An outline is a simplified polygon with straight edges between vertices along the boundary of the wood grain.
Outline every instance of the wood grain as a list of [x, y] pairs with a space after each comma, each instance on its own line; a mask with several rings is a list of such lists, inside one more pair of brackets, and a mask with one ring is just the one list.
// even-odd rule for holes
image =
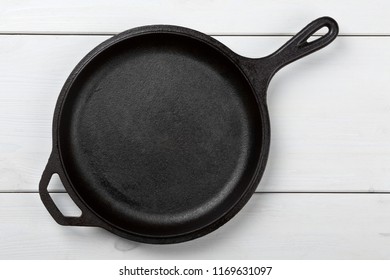
[[263, 1], [249, 0], [236, 1], [232, 0], [210, 0], [193, 1], [171, 0], [167, 1], [155, 0], [151, 1], [121, 0], [110, 2], [99, 0], [89, 0], [83, 1], [69, 0], [58, 5], [56, 1], [42, 0], [28, 0], [22, 1], [2, 0], [0, 11], [0, 32], [87, 33], [116, 33], [136, 26], [152, 24], [172, 24], [186, 26], [211, 34], [294, 34], [315, 18], [326, 15], [332, 16], [339, 21], [342, 34], [371, 34], [390, 35], [389, 2], [385, 0], [341, 1], [331, 0], [324, 2], [301, 0], [292, 1], [272, 0]]
[[[106, 231], [97, 228], [67, 227], [57, 225], [44, 208], [37, 194], [0, 194], [0, 259], [386, 259], [390, 258], [390, 222], [390, 196], [373, 194], [255, 194], [247, 205], [235, 218], [218, 230], [202, 238], [181, 244], [164, 246], [141, 244], [122, 239]], [[65, 194], [55, 194], [63, 209], [70, 207], [65, 202]]]
[[[340, 37], [330, 46], [283, 69], [270, 84], [268, 99], [272, 130], [271, 152], [265, 175], [258, 191], [278, 192], [390, 192], [390, 85], [388, 81], [390, 74], [390, 38], [366, 37]], [[63, 83], [77, 62], [90, 50], [109, 37], [103, 36], [0, 36], [0, 192], [36, 192], [40, 177], [51, 150], [51, 124], [55, 103]], [[252, 57], [262, 57], [274, 51], [289, 38], [283, 37], [221, 37], [216, 37], [241, 55]], [[53, 185], [53, 191], [61, 187], [58, 182]]]

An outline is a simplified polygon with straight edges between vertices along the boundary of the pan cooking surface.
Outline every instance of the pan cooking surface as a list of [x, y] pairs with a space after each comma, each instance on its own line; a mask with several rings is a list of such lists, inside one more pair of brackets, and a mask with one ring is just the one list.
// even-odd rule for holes
[[236, 65], [210, 45], [183, 35], [155, 33], [129, 38], [105, 50], [86, 66], [74, 82], [66, 98], [59, 125], [59, 135], [62, 160], [70, 181], [81, 198], [94, 212], [114, 226], [140, 235], [165, 236], [185, 234], [208, 225], [222, 216], [234, 206], [249, 186], [259, 160], [261, 141], [261, 123], [259, 109], [253, 93], [247, 81]]

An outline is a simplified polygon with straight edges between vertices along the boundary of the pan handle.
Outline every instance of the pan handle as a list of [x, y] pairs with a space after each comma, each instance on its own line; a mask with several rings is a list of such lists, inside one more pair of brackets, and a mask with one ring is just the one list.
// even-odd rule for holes
[[62, 183], [65, 184], [64, 176], [61, 167], [60, 169], [59, 161], [56, 156], [52, 153], [47, 164], [40, 181], [39, 186], [39, 191], [40, 197], [43, 203], [50, 214], [58, 224], [68, 226], [99, 226], [99, 222], [81, 202], [76, 199], [72, 198], [75, 203], [81, 211], [81, 215], [78, 217], [74, 217], [64, 216], [58, 208], [54, 202], [48, 191], [48, 186], [53, 174], [58, 174], [59, 178], [60, 178]]
[[[298, 59], [314, 52], [326, 46], [330, 43], [337, 37], [339, 30], [338, 24], [333, 18], [329, 17], [322, 17], [315, 20], [309, 24], [293, 37], [279, 49], [268, 57], [270, 60], [269, 62], [274, 66], [272, 75], [276, 73], [280, 69], [286, 65]], [[308, 42], [308, 40], [312, 35], [323, 27], [328, 27], [328, 32], [317, 39], [312, 41]]]

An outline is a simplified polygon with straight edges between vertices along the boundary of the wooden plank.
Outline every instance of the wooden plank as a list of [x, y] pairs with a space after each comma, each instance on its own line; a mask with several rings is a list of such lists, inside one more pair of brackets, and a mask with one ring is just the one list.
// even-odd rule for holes
[[[181, 244], [162, 246], [142, 244], [122, 239], [108, 232], [97, 228], [65, 227], [56, 224], [43, 207], [37, 194], [0, 194], [0, 259], [380, 259], [390, 259], [390, 231], [390, 196], [374, 194], [325, 194], [255, 194], [245, 208], [231, 221], [216, 231], [202, 238]], [[57, 194], [63, 201], [65, 194]], [[67, 205], [61, 202], [65, 210]]]
[[[272, 141], [268, 167], [260, 186], [261, 191], [282, 192], [382, 192], [390, 190], [390, 108], [390, 84], [388, 80], [390, 72], [390, 38], [371, 37], [367, 38], [341, 37], [327, 48], [287, 67], [276, 75], [269, 88], [269, 106], [272, 128]], [[76, 63], [93, 47], [107, 38], [103, 36], [0, 36], [0, 174], [0, 191], [36, 191], [40, 176], [51, 150], [51, 124], [53, 111], [58, 94], [65, 80]], [[216, 37], [237, 52], [250, 57], [259, 57], [269, 54], [289, 38], [281, 37]], [[60, 189], [58, 184], [53, 189]]]
[[330, 0], [325, 3], [306, 0], [289, 1], [273, 0], [262, 1], [250, 0], [237, 1], [216, 0], [188, 1], [174, 0], [164, 1], [160, 0], [148, 1], [125, 0], [110, 2], [99, 0], [80, 1], [72, 0], [60, 3], [47, 0], [31, 0], [29, 1], [1, 1], [1, 11], [0, 32], [38, 32], [71, 33], [115, 33], [137, 26], [153, 24], [170, 24], [186, 26], [211, 34], [291, 34], [295, 33], [308, 23], [318, 17], [326, 15], [332, 16], [339, 21], [342, 34], [390, 34], [389, 2], [385, 0], [342, 1]]

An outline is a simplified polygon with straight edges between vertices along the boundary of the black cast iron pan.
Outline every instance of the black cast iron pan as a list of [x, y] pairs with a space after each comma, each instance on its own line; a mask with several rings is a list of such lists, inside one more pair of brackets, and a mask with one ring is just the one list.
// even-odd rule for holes
[[[266, 102], [266, 91], [271, 78], [282, 67], [329, 44], [338, 34], [338, 24], [329, 17], [323, 17], [312, 22], [272, 55], [259, 59], [253, 59], [242, 57], [211, 37], [187, 28], [160, 25], [135, 28], [115, 36], [96, 47], [78, 64], [67, 80], [60, 94], [55, 110], [53, 125], [53, 149], [41, 179], [39, 188], [42, 201], [55, 220], [62, 225], [101, 227], [128, 239], [150, 243], [175, 243], [197, 238], [218, 228], [234, 216], [245, 204], [255, 191], [265, 168], [270, 144], [270, 128]], [[46, 189], [53, 173], [58, 174], [66, 190], [83, 213], [80, 217], [64, 217], [54, 203]], [[326, 34], [311, 42], [307, 42], [308, 38], [323, 27], [330, 29]]]

